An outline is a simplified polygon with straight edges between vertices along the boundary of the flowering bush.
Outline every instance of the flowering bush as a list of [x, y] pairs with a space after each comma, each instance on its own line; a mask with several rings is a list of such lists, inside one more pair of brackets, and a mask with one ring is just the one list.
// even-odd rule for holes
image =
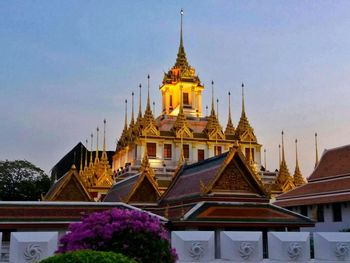
[[150, 216], [148, 213], [133, 210], [114, 209], [106, 211], [95, 213], [89, 215], [82, 218], [82, 222], [71, 224], [69, 228], [70, 232], [61, 238], [58, 253], [63, 253], [69, 251], [88, 249], [104, 251], [111, 251], [123, 254], [139, 262], [146, 263], [172, 263], [176, 262], [177, 256], [175, 250], [171, 249], [169, 240], [168, 233], [161, 224], [158, 218]]
[[41, 263], [87, 263], [91, 262], [98, 263], [135, 263], [137, 262], [123, 255], [111, 252], [98, 251], [84, 250], [79, 251], [75, 251], [62, 254], [55, 255], [39, 262]]

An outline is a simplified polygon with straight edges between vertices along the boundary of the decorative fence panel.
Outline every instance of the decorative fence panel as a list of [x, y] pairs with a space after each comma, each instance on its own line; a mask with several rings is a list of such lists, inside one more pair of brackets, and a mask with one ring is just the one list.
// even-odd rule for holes
[[[233, 262], [306, 262], [320, 263], [333, 262], [350, 262], [350, 233], [338, 232], [318, 232], [311, 234], [307, 232], [271, 232], [267, 233], [267, 240], [264, 240], [262, 232], [222, 231], [172, 231], [171, 238], [172, 247], [176, 249], [179, 257], [178, 263], [193, 262], [224, 262], [228, 263]], [[9, 252], [8, 257], [8, 245], [2, 247], [2, 233], [0, 233], [0, 263], [8, 262], [15, 263], [34, 263], [52, 255], [57, 250], [58, 236], [58, 232], [13, 232], [10, 239]], [[263, 248], [266, 247], [268, 252], [267, 257], [263, 258]], [[312, 250], [315, 258], [310, 257]]]

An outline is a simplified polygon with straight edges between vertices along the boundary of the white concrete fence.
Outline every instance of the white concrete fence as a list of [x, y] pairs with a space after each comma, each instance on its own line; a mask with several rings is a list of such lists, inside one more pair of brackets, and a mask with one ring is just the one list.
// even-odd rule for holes
[[[312, 237], [309, 232], [269, 232], [267, 235], [267, 241], [264, 242], [262, 232], [221, 231], [222, 232], [206, 231], [173, 231], [171, 235], [171, 241], [172, 247], [176, 249], [179, 257], [179, 262], [269, 262], [340, 262], [350, 262], [350, 233], [338, 232], [315, 232]], [[58, 232], [11, 232], [10, 243], [6, 242], [1, 243], [2, 235], [0, 232], [0, 262], [23, 263], [32, 263], [37, 262], [52, 255], [57, 248], [58, 238]], [[263, 257], [263, 252], [264, 244], [268, 255], [267, 259]], [[314, 250], [314, 256], [312, 259], [310, 250]]]

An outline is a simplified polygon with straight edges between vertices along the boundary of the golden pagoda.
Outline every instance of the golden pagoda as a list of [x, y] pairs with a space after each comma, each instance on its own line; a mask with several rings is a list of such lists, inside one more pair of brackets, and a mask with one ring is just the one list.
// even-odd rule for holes
[[250, 162], [253, 170], [259, 173], [261, 165], [261, 146], [258, 142], [253, 129], [248, 120], [245, 110], [244, 102], [243, 83], [242, 87], [242, 111], [240, 120], [237, 128], [234, 127], [231, 114], [231, 104], [230, 99], [231, 93], [229, 93], [229, 114], [225, 131], [221, 126], [219, 118], [214, 106], [214, 84], [212, 80], [211, 109], [209, 116], [204, 116], [202, 109], [202, 93], [205, 88], [198, 76], [195, 69], [189, 64], [185, 50], [183, 36], [183, 12], [181, 9], [180, 38], [175, 64], [164, 74], [162, 84], [159, 88], [162, 96], [162, 107], [160, 116], [156, 117], [152, 111], [150, 101], [150, 75], [147, 76], [147, 101], [145, 110], [142, 115], [141, 94], [142, 85], [139, 85], [139, 101], [137, 117], [134, 121], [134, 92], [132, 94], [131, 120], [128, 124], [127, 109], [125, 111], [124, 128], [119, 138], [113, 160], [112, 169], [116, 174], [116, 181], [137, 173], [142, 165], [143, 156], [146, 150], [150, 165], [153, 169], [155, 178], [160, 185], [165, 186], [170, 183], [172, 176], [179, 165], [185, 162], [189, 164], [204, 160], [227, 151], [234, 146], [238, 146]]

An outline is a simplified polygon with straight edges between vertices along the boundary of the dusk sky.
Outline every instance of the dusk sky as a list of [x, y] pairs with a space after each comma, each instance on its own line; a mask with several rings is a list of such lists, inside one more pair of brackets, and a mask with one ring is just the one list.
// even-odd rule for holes
[[[290, 172], [294, 173], [295, 163], [294, 139], [298, 137], [299, 161], [303, 176], [308, 177], [313, 169], [315, 161], [314, 132], [318, 133], [320, 157], [323, 150], [349, 144], [350, 126], [350, 1], [128, 1], [70, 1], [66, 0], [34, 1], [5, 1], [0, 2], [0, 160], [26, 159], [48, 172], [60, 159], [80, 141], [84, 142], [97, 127], [103, 128], [103, 118], [107, 119], [107, 148], [112, 151], [124, 125], [124, 99], [131, 100], [131, 91], [137, 92], [139, 83], [146, 87], [147, 73], [151, 76], [151, 100], [156, 102], [156, 115], [160, 115], [161, 95], [159, 88], [164, 74], [175, 62], [179, 41], [180, 9], [184, 8], [184, 44], [189, 62], [195, 69], [205, 87], [203, 95], [203, 105], [210, 105], [210, 81], [215, 81], [215, 99], [219, 97], [219, 114], [221, 125], [226, 127], [228, 107], [227, 92], [231, 91], [233, 122], [237, 125], [241, 111], [241, 83], [245, 82], [245, 102], [247, 115], [259, 142], [267, 152], [267, 168], [271, 170], [278, 168], [278, 146], [281, 142], [281, 130], [285, 132], [286, 159]], [[146, 89], [143, 89], [143, 110], [146, 102]]]

